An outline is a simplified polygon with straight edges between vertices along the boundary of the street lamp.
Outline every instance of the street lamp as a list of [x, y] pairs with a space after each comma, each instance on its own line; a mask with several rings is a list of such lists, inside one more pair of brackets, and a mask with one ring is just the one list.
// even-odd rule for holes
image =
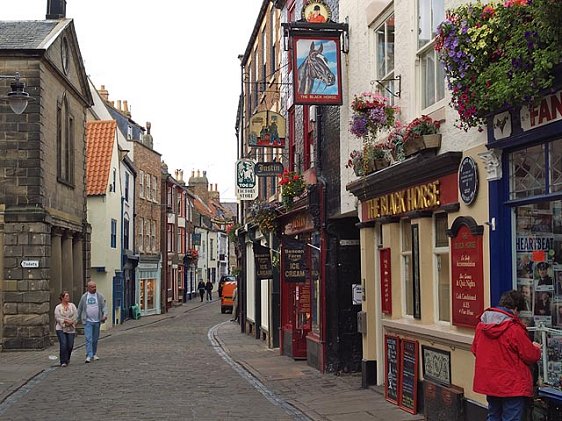
[[5, 96], [0, 98], [0, 100], [8, 102], [13, 112], [18, 115], [23, 113], [28, 105], [28, 101], [32, 100], [27, 92], [25, 92], [25, 84], [22, 82], [20, 82], [20, 75], [17, 71], [14, 75], [0, 75], [0, 79], [3, 80], [8, 79], [13, 81], [10, 86], [11, 86], [11, 91]]

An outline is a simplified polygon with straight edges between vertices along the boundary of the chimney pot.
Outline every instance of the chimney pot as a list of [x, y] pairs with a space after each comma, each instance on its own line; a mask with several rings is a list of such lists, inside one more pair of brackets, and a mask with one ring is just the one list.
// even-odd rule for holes
[[66, 16], [66, 0], [47, 0], [47, 7], [46, 20], [55, 20], [64, 19]]
[[108, 101], [109, 95], [109, 93], [105, 86], [106, 85], [101, 85], [100, 89], [98, 91], [99, 94], [103, 101], [110, 102]]
[[122, 111], [122, 104], [121, 100], [117, 100], [116, 103], [116, 108], [120, 111]]

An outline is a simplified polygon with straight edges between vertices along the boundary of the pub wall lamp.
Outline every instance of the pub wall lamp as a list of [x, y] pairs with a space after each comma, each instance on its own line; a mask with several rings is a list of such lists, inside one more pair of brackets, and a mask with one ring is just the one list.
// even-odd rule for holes
[[4, 101], [9, 103], [10, 107], [15, 114], [22, 114], [25, 110], [30, 100], [33, 100], [25, 90], [25, 84], [20, 81], [20, 75], [17, 71], [14, 75], [0, 75], [0, 80], [12, 80], [14, 81], [10, 84], [11, 90], [6, 96], [0, 97], [0, 100]]

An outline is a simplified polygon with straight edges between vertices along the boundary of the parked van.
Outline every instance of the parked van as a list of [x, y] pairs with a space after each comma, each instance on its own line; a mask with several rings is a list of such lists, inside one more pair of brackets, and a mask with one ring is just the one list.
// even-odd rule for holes
[[226, 281], [223, 286], [222, 290], [221, 303], [221, 313], [225, 313], [228, 312], [232, 313], [234, 304], [233, 297], [234, 290], [237, 286], [237, 282], [233, 281]]

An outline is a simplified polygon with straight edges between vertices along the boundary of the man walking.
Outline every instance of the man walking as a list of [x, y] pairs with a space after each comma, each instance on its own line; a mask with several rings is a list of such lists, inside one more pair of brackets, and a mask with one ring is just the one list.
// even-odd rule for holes
[[206, 296], [207, 301], [212, 301], [212, 294], [213, 286], [212, 282], [208, 279], [205, 285], [205, 287], [207, 294], [207, 298]]
[[87, 292], [83, 294], [80, 300], [78, 308], [78, 315], [84, 327], [84, 331], [86, 346], [86, 358], [85, 363], [89, 363], [93, 360], [98, 360], [97, 351], [97, 347], [100, 331], [100, 324], [106, 321], [108, 312], [105, 298], [102, 294], [96, 291], [97, 286], [95, 282], [91, 281], [87, 285]]

